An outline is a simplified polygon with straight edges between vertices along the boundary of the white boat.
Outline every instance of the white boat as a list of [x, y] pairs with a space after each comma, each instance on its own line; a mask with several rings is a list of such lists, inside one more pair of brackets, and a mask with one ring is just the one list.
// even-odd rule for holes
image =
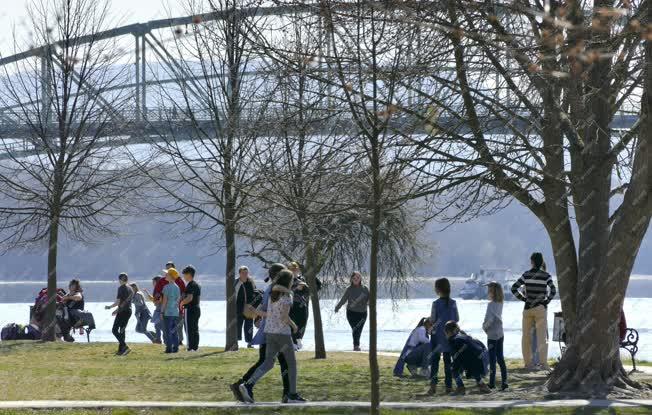
[[487, 299], [487, 289], [485, 285], [490, 282], [494, 281], [500, 284], [505, 292], [505, 300], [513, 300], [517, 299], [511, 293], [511, 287], [518, 277], [510, 269], [504, 268], [484, 268], [479, 271], [477, 275], [473, 273], [465, 282], [459, 293], [459, 297], [463, 299]]

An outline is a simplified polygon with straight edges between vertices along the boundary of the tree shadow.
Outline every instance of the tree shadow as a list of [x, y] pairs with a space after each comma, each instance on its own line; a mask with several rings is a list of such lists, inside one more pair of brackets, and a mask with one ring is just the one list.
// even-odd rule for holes
[[220, 350], [216, 351], [203, 353], [196, 353], [189, 355], [183, 355], [181, 356], [177, 355], [176, 357], [169, 357], [164, 360], [168, 361], [179, 360], [195, 360], [204, 358], [217, 355], [225, 354], [227, 352], [224, 350]]

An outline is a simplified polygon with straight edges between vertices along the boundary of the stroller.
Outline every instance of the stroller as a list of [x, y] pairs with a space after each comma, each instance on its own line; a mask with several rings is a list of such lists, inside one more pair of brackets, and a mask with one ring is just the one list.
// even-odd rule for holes
[[[96, 328], [92, 313], [82, 310], [71, 310], [63, 304], [62, 299], [67, 294], [65, 290], [58, 288], [56, 301], [57, 305], [56, 316], [57, 325], [55, 333], [56, 338], [60, 338], [64, 336], [61, 326], [66, 326], [73, 330], [77, 329], [86, 334], [87, 342], [90, 342], [90, 332]], [[42, 288], [36, 297], [34, 305], [30, 307], [30, 321], [34, 321], [41, 328], [45, 315], [46, 309], [49, 299], [48, 300], [47, 288]]]

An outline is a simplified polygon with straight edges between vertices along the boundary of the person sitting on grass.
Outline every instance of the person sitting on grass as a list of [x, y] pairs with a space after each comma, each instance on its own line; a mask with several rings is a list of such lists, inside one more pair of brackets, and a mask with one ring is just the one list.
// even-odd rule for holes
[[453, 321], [448, 321], [445, 326], [445, 333], [451, 348], [452, 368], [452, 375], [456, 382], [458, 388], [450, 395], [465, 395], [465, 387], [461, 376], [464, 372], [467, 378], [473, 378], [476, 382], [480, 393], [490, 393], [488, 386], [484, 383], [483, 378], [487, 374], [488, 358], [488, 353], [486, 348], [482, 342], [471, 337], [461, 330], [457, 322]]
[[278, 273], [277, 280], [272, 289], [267, 312], [256, 312], [262, 317], [266, 318], [265, 326], [266, 348], [265, 360], [262, 365], [258, 367], [250, 379], [239, 386], [239, 390], [246, 402], [254, 403], [253, 394], [254, 384], [273, 368], [277, 355], [283, 355], [288, 365], [289, 385], [289, 393], [287, 397], [287, 403], [302, 403], [306, 402], [297, 392], [296, 388], [297, 382], [297, 366], [294, 346], [292, 338], [292, 332], [297, 330], [296, 324], [290, 319], [289, 314], [293, 301], [291, 288], [293, 279], [292, 271], [285, 269]]
[[419, 322], [416, 327], [411, 333], [405, 345], [394, 369], [394, 376], [402, 377], [404, 367], [406, 364], [413, 377], [421, 377], [430, 378], [430, 372], [429, 368], [430, 362], [430, 357], [432, 350], [429, 336], [433, 327], [432, 321], [428, 318], [424, 317]]

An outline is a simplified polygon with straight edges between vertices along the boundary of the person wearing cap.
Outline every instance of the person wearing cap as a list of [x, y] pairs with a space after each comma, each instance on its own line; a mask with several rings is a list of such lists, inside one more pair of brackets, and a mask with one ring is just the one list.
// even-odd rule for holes
[[112, 330], [113, 335], [115, 336], [119, 343], [119, 347], [116, 355], [127, 355], [130, 351], [129, 347], [126, 344], [126, 327], [132, 314], [131, 303], [134, 292], [128, 284], [128, 275], [125, 273], [120, 273], [118, 277], [120, 285], [117, 291], [116, 301], [112, 304], [105, 307], [108, 310], [117, 307], [115, 311], [112, 314], [115, 318]]
[[187, 265], [182, 271], [183, 278], [186, 282], [186, 290], [180, 305], [184, 308], [185, 323], [187, 342], [187, 350], [191, 352], [197, 352], [199, 343], [199, 321], [201, 313], [200, 308], [201, 287], [195, 280], [196, 269], [191, 265]]
[[[234, 396], [238, 401], [245, 402], [244, 398], [239, 390], [239, 385], [248, 381], [253, 375], [258, 367], [262, 365], [265, 360], [266, 352], [265, 321], [265, 317], [255, 321], [258, 329], [252, 340], [252, 345], [259, 345], [259, 355], [258, 359], [240, 379], [229, 386]], [[268, 275], [264, 280], [268, 285], [264, 292], [262, 302], [258, 309], [263, 312], [267, 311], [270, 297], [275, 280], [278, 273], [286, 268], [283, 264], [275, 263], [268, 268]], [[282, 379], [283, 389], [282, 402], [286, 402], [288, 397], [290, 384], [288, 370], [288, 365], [282, 353], [277, 358], [280, 366]]]
[[249, 269], [245, 266], [240, 266], [238, 273], [238, 277], [235, 281], [235, 289], [237, 308], [238, 340], [242, 340], [242, 332], [244, 327], [244, 337], [249, 347], [252, 347], [251, 343], [253, 335], [253, 320], [245, 317], [244, 313], [245, 305], [249, 303], [254, 297], [255, 284], [249, 275]]
[[[162, 297], [162, 291], [164, 287], [168, 284], [168, 280], [164, 277], [168, 269], [172, 268], [176, 269], [172, 261], [168, 261], [165, 268], [162, 272], [163, 276], [157, 283], [154, 289], [153, 297], [159, 300], [159, 305]], [[180, 316], [179, 320], [177, 324], [177, 333], [179, 340], [179, 345], [181, 345], [183, 341], [183, 321], [181, 317], [183, 317], [183, 310], [180, 310]], [[182, 278], [178, 277], [173, 281], [179, 288], [182, 296], [184, 295], [186, 286]]]
[[166, 277], [168, 284], [164, 286], [162, 293], [162, 302], [161, 304], [164, 323], [164, 339], [166, 347], [165, 353], [178, 353], [179, 343], [177, 325], [180, 313], [179, 309], [179, 305], [181, 297], [181, 293], [179, 287], [173, 282], [180, 277], [178, 271], [174, 268], [169, 268], [166, 272]]

